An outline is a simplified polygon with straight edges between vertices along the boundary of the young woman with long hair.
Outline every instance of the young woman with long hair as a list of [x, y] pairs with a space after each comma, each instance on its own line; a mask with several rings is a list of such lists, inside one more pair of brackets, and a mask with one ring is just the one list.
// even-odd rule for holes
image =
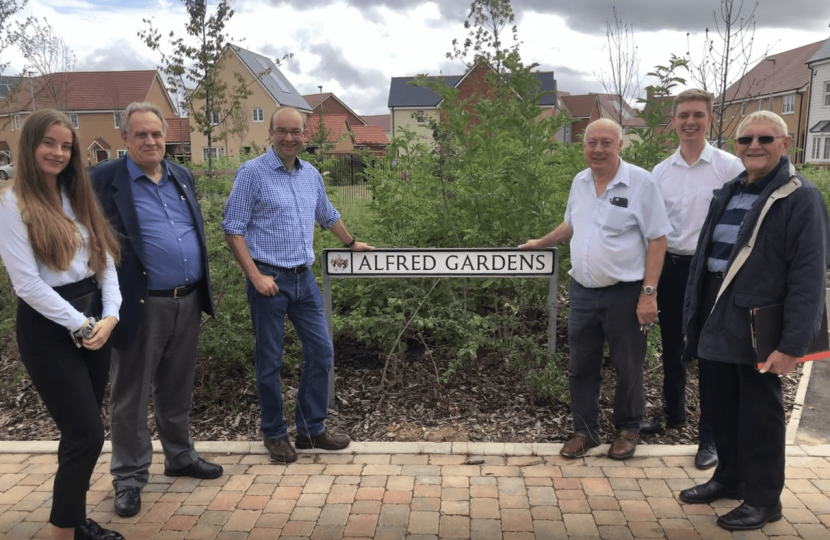
[[83, 165], [78, 138], [66, 115], [46, 108], [33, 114], [26, 120], [21, 133], [16, 175], [11, 186], [0, 193], [0, 254], [19, 299], [16, 324], [17, 340], [21, 361], [61, 433], [50, 520], [53, 539], [124, 540], [119, 533], [104, 529], [86, 517], [86, 492], [104, 441], [101, 411], [104, 390], [109, 374], [111, 348], [107, 341], [117, 321], [121, 300], [115, 268], [119, 255], [118, 239], [103, 214]]

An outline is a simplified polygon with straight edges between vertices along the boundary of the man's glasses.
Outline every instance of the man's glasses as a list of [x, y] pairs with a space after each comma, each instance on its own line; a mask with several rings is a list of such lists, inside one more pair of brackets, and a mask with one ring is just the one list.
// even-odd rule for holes
[[277, 129], [275, 132], [276, 137], [280, 139], [284, 138], [290, 134], [294, 139], [298, 139], [303, 136], [303, 132], [299, 130], [288, 131], [283, 129]]
[[[765, 145], [773, 143], [775, 139], [786, 137], [784, 136], [775, 136], [763, 135], [757, 137], [759, 144]], [[756, 137], [748, 136], [743, 136], [735, 139], [736, 142], [741, 145], [750, 145]]]

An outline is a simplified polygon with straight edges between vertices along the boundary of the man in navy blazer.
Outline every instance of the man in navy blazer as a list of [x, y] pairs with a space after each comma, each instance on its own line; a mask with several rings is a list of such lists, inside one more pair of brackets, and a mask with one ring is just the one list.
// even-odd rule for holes
[[122, 115], [121, 134], [129, 153], [120, 159], [92, 168], [89, 174], [107, 216], [121, 238], [122, 258], [117, 269], [123, 301], [120, 313], [120, 323], [112, 336], [113, 352], [111, 375], [111, 423], [113, 452], [111, 468], [115, 490], [115, 511], [120, 516], [134, 516], [141, 508], [140, 490], [147, 483], [152, 457], [152, 443], [147, 423], [150, 389], [153, 393], [156, 426], [165, 455], [165, 475], [215, 479], [223, 473], [222, 467], [201, 460], [189, 435], [189, 423], [202, 312], [214, 316], [204, 225], [191, 172], [185, 168], [164, 160], [166, 123], [160, 109], [151, 103], [131, 103]]

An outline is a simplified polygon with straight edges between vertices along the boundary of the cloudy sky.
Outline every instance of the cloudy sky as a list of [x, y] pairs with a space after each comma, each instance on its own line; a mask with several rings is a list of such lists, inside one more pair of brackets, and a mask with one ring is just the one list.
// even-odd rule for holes
[[[236, 13], [226, 31], [236, 44], [274, 59], [290, 52], [294, 56], [281, 67], [300, 93], [334, 92], [359, 114], [388, 113], [387, 102], [391, 77], [429, 73], [462, 74], [465, 64], [445, 58], [455, 37], [462, 42], [467, 33], [463, 27], [471, 0], [301, 0], [235, 0]], [[694, 59], [700, 56], [705, 28], [715, 31], [715, 13], [720, 11], [720, 0], [629, 0], [618, 2], [599, 0], [513, 0], [523, 60], [554, 72], [560, 89], [573, 94], [604, 91], [596, 76], [603, 68], [606, 22], [613, 19], [613, 5], [624, 23], [633, 24], [643, 78], [655, 65], [666, 64], [671, 54], [684, 56], [690, 48]], [[160, 59], [137, 38], [137, 32], [147, 26], [142, 19], [150, 19], [164, 34], [183, 31], [187, 16], [179, 0], [136, 2], [128, 0], [30, 0], [23, 14], [46, 18], [77, 54], [77, 70], [114, 70], [155, 68]], [[774, 53], [830, 38], [830, 1], [790, 0], [785, 3], [760, 0], [755, 12], [757, 24], [753, 55], [760, 59], [766, 49]], [[4, 74], [19, 74], [25, 63], [13, 49], [6, 49], [0, 59], [11, 62]], [[750, 12], [754, 2], [745, 0], [742, 13]]]

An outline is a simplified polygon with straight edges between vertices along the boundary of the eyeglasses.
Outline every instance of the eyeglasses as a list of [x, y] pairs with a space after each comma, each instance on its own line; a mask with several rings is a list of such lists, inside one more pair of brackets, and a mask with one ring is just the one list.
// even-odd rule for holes
[[287, 131], [283, 129], [277, 129], [275, 132], [275, 136], [280, 139], [284, 138], [290, 134], [294, 139], [298, 139], [303, 136], [303, 132], [299, 130]]
[[748, 145], [752, 144], [753, 140], [757, 138], [758, 142], [763, 145], [769, 144], [773, 143], [775, 139], [787, 137], [785, 136], [775, 136], [763, 135], [756, 137], [748, 136], [744, 136], [736, 138], [735, 140], [738, 144], [743, 145]]

